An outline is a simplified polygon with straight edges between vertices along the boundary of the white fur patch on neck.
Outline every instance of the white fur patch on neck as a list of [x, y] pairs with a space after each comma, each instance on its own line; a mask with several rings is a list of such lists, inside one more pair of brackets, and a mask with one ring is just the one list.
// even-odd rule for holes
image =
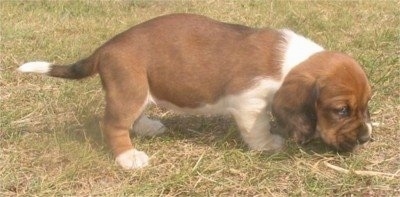
[[17, 69], [18, 71], [28, 73], [36, 73], [45, 74], [49, 72], [52, 64], [48, 62], [38, 61], [34, 62], [29, 62], [22, 65]]
[[319, 45], [309, 39], [297, 34], [292, 31], [288, 29], [281, 29], [280, 31], [284, 36], [286, 42], [282, 45], [282, 49], [284, 53], [282, 64], [282, 81], [289, 72], [290, 70], [316, 53], [323, 51], [325, 49]]

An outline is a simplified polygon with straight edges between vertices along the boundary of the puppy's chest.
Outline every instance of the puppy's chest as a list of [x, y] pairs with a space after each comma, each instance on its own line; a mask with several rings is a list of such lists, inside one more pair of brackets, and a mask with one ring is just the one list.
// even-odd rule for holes
[[[216, 102], [211, 103], [194, 101], [191, 106], [196, 106], [194, 107], [179, 106], [172, 101], [167, 100], [158, 98], [151, 94], [149, 94], [149, 101], [157, 105], [161, 106], [179, 113], [196, 114], [207, 114], [211, 115], [218, 114], [229, 114], [235, 111], [244, 111], [259, 110], [268, 107], [272, 100], [273, 96], [278, 89], [281, 85], [282, 82], [271, 79], [259, 79], [255, 81], [254, 85], [241, 91], [241, 92], [234, 94], [229, 94], [223, 95], [218, 98]], [[173, 96], [178, 97], [184, 96], [187, 94], [180, 94], [177, 91]]]

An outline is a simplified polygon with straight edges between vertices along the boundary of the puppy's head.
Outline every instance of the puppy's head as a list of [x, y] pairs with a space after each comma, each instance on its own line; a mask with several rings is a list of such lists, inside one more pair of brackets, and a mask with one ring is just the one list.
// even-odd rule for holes
[[371, 94], [371, 89], [368, 83], [367, 77], [359, 64], [349, 56], [343, 54], [331, 52], [321, 52], [312, 56], [307, 60], [296, 67], [287, 75], [280, 89], [275, 93], [272, 109], [278, 124], [280, 132], [284, 132], [292, 135], [298, 143], [303, 144], [315, 137], [319, 137], [327, 144], [341, 151], [352, 151], [358, 144], [362, 144], [370, 140], [372, 129], [369, 117], [368, 104]]

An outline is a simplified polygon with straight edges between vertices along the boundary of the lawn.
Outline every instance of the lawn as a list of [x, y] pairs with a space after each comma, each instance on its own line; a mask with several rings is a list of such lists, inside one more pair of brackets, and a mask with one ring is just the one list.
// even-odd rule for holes
[[[396, 1], [327, 1], [305, 2], [277, 1], [215, 1], [211, 0], [193, 1], [70, 1], [0, 1], [0, 10], [0, 196], [127, 196], [335, 196], [400, 196], [400, 190], [400, 32], [400, 3]], [[339, 154], [316, 142], [302, 148], [289, 140], [284, 151], [274, 154], [267, 154], [248, 150], [241, 140], [236, 125], [230, 117], [184, 116], [156, 107], [150, 107], [145, 111], [149, 116], [160, 119], [169, 129], [166, 133], [156, 137], [131, 137], [136, 146], [151, 156], [150, 166], [140, 170], [126, 171], [117, 166], [103, 141], [99, 126], [104, 108], [103, 94], [99, 78], [95, 77], [79, 81], [70, 81], [43, 76], [18, 73], [15, 69], [24, 62], [35, 60], [43, 60], [60, 63], [70, 63], [86, 56], [114, 35], [132, 26], [157, 16], [175, 12], [196, 13], [223, 21], [257, 27], [290, 28], [310, 38], [330, 50], [342, 51], [356, 58], [363, 66], [369, 78], [374, 94], [369, 106], [374, 125], [374, 141], [353, 153]]]

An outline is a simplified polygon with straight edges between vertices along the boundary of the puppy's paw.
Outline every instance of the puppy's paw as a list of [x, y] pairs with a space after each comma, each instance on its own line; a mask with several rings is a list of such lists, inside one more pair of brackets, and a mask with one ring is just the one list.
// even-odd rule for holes
[[132, 128], [133, 132], [138, 135], [145, 136], [154, 136], [165, 132], [166, 128], [161, 122], [156, 120], [152, 120], [146, 117], [147, 116], [143, 116], [135, 122]]
[[116, 157], [116, 163], [122, 167], [123, 168], [128, 170], [131, 169], [135, 169], [144, 167], [148, 165], [149, 159], [149, 158], [145, 152], [136, 150], [137, 149], [131, 149], [122, 153]]
[[283, 149], [285, 143], [285, 139], [278, 135], [271, 134], [267, 139], [261, 139], [255, 140], [251, 143], [249, 143], [249, 147], [254, 150], [259, 151], [274, 152], [278, 152]]
[[283, 149], [284, 147], [285, 141], [284, 137], [283, 139], [280, 135], [273, 135], [275, 134], [271, 135], [271, 140], [269, 144], [267, 144], [267, 149], [268, 147], [267, 151], [272, 151], [277, 152]]

